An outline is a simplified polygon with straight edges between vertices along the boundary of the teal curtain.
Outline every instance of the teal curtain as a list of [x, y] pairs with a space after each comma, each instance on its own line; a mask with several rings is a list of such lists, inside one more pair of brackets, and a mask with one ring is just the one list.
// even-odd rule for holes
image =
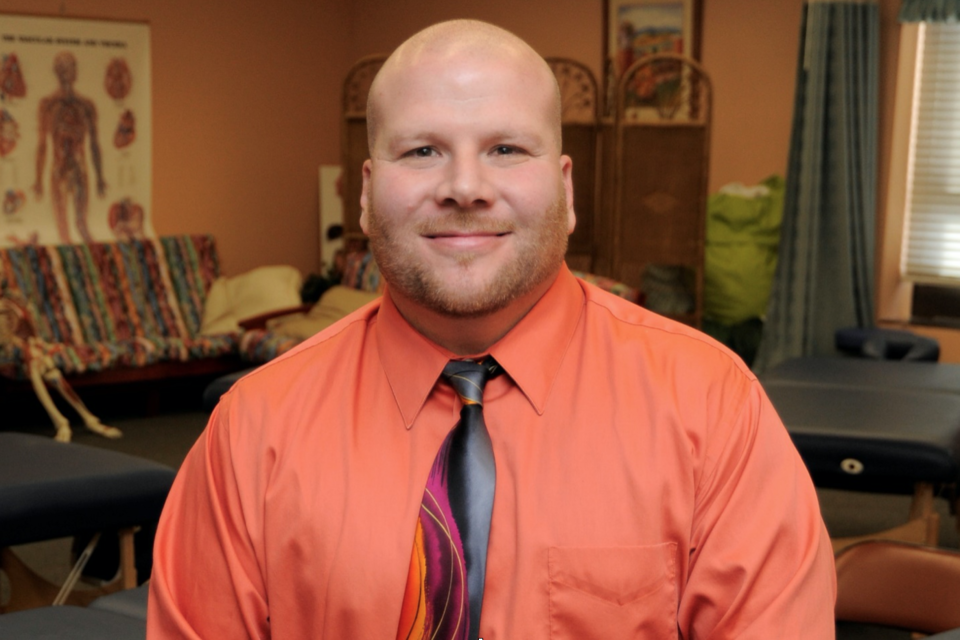
[[960, 0], [903, 0], [899, 14], [899, 21], [904, 23], [915, 22], [957, 22], [960, 18]]
[[758, 372], [792, 356], [834, 354], [834, 333], [838, 328], [873, 325], [873, 297], [878, 119], [879, 10], [876, 1], [853, 1], [842, 2], [809, 1], [804, 3], [794, 109], [778, 264], [773, 283], [762, 340], [754, 367]]

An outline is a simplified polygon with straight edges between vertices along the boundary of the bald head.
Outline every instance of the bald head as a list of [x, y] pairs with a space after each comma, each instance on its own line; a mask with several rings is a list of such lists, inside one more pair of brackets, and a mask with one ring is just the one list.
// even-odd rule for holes
[[385, 62], [372, 83], [367, 103], [368, 142], [372, 155], [385, 108], [389, 109], [391, 94], [406, 82], [411, 74], [429, 72], [429, 68], [463, 68], [466, 73], [472, 64], [496, 62], [507, 73], [519, 74], [528, 82], [530, 100], [544, 100], [547, 123], [554, 133], [558, 152], [561, 144], [561, 113], [560, 94], [555, 77], [543, 58], [524, 41], [508, 31], [491, 24], [474, 20], [455, 20], [437, 24], [420, 31], [398, 47]]

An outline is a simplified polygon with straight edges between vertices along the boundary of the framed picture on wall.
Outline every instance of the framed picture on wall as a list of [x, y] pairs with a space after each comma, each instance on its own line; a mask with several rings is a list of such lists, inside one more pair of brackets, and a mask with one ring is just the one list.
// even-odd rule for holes
[[0, 216], [0, 246], [35, 244], [49, 245], [138, 239], [154, 235], [151, 206], [152, 140], [150, 28], [146, 23], [0, 14], [0, 196], [4, 200]]
[[[702, 0], [605, 0], [604, 5], [604, 63], [608, 116], [613, 114], [617, 84], [625, 71], [635, 62], [650, 54], [659, 53], [677, 53], [699, 60], [702, 13]], [[667, 73], [663, 77], [639, 78], [628, 99], [632, 106], [642, 108], [651, 100], [658, 84], [674, 81]]]

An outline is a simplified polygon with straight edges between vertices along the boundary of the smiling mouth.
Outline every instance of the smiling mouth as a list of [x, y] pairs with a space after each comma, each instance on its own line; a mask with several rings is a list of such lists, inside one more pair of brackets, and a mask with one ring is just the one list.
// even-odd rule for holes
[[458, 238], [487, 237], [502, 237], [508, 235], [510, 231], [453, 231], [451, 232], [436, 232], [424, 234], [424, 237], [431, 239], [444, 238]]

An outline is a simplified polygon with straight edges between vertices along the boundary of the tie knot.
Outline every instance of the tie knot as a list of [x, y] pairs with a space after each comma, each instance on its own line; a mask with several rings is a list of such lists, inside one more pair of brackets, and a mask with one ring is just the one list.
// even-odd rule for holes
[[480, 363], [469, 360], [451, 360], [444, 368], [442, 376], [453, 388], [460, 397], [463, 404], [475, 404], [482, 405], [483, 390], [487, 381], [503, 372], [502, 368], [492, 357], [488, 356]]

